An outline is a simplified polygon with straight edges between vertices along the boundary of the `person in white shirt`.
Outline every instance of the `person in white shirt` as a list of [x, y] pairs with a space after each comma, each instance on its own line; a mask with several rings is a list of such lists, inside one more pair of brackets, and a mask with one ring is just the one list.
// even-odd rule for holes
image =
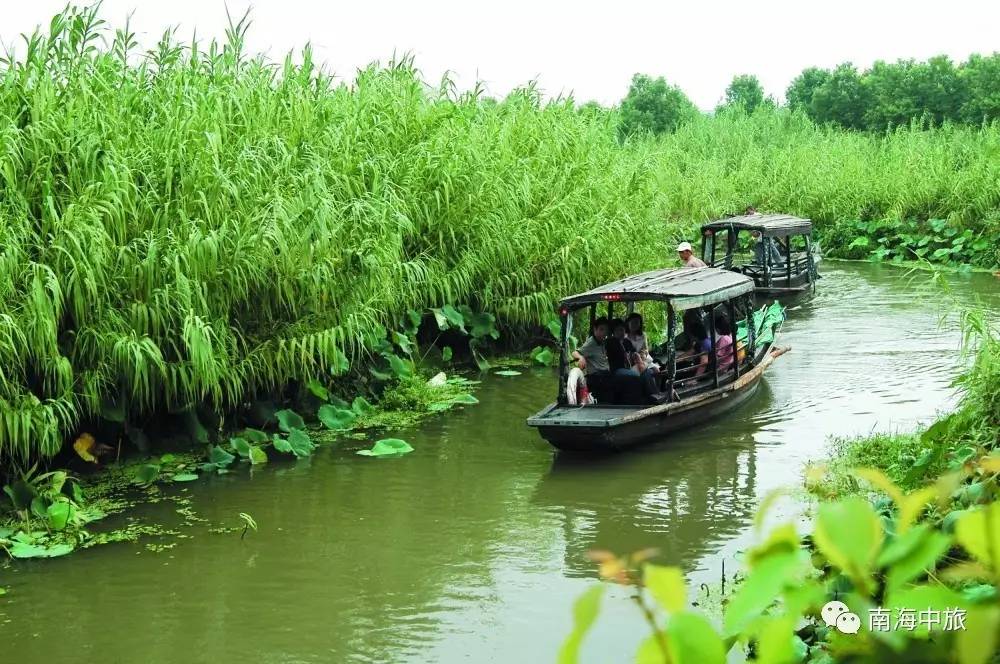
[[692, 245], [688, 242], [685, 241], [678, 244], [677, 251], [684, 268], [700, 268], [707, 267], [706, 263], [694, 255]]

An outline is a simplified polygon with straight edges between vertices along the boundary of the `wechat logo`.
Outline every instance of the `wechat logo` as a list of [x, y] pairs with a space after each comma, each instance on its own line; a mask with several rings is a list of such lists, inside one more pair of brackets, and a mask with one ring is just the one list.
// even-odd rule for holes
[[840, 632], [846, 634], [857, 634], [860, 630], [861, 622], [860, 618], [857, 614], [850, 612], [849, 608], [843, 602], [837, 601], [830, 601], [824, 605], [821, 611], [821, 615], [826, 625], [836, 629]]

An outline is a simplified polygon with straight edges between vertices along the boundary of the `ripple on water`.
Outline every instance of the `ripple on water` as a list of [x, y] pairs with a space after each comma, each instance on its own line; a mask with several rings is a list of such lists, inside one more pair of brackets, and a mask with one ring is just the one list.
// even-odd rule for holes
[[[402, 459], [374, 460], [353, 455], [354, 442], [340, 441], [304, 463], [276, 462], [252, 474], [202, 480], [189, 487], [197, 511], [214, 525], [231, 524], [240, 511], [253, 514], [261, 529], [247, 537], [211, 535], [202, 526], [181, 529], [195, 536], [161, 555], [130, 544], [99, 548], [64, 559], [15, 566], [2, 580], [10, 590], [0, 608], [6, 649], [22, 663], [62, 661], [142, 661], [381, 662], [553, 661], [570, 624], [572, 600], [595, 580], [588, 549], [634, 550], [659, 547], [659, 562], [681, 565], [699, 580], [716, 584], [723, 558], [731, 571], [738, 551], [746, 547], [755, 505], [766, 491], [798, 482], [804, 462], [822, 456], [830, 437], [909, 427], [953, 402], [951, 383], [958, 367], [958, 333], [938, 324], [937, 303], [891, 269], [827, 262], [817, 297], [791, 308], [779, 342], [794, 349], [776, 361], [754, 398], [736, 412], [633, 453], [585, 460], [555, 455], [523, 419], [553, 399], [556, 385], [551, 370], [523, 368], [521, 377], [486, 377], [477, 394], [481, 404], [432, 421], [415, 430], [386, 433], [406, 438], [416, 450]], [[595, 661], [616, 661], [643, 638], [644, 631], [625, 596], [609, 602], [586, 649]], [[970, 302], [974, 292], [999, 304], [996, 283], [954, 277], [956, 295]], [[145, 511], [172, 527], [172, 506], [164, 504]], [[72, 619], [51, 621], [51, 606]]]

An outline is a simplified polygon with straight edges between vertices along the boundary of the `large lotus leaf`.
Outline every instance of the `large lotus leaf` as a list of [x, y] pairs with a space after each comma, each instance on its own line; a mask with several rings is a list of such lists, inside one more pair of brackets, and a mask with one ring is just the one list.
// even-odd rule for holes
[[15, 558], [27, 558], [56, 557], [68, 554], [74, 550], [73, 544], [63, 543], [47, 545], [16, 541], [9, 548], [10, 555]]
[[495, 318], [492, 314], [484, 313], [475, 313], [470, 310], [465, 316], [466, 321], [469, 326], [469, 332], [473, 338], [479, 339], [488, 336], [494, 339], [499, 338], [499, 333], [495, 326]]
[[330, 404], [326, 404], [318, 410], [317, 415], [321, 422], [328, 428], [332, 430], [345, 430], [350, 429], [356, 417], [355, 413], [351, 410], [342, 409]]
[[265, 451], [261, 448], [257, 446], [250, 446], [249, 457], [251, 464], [256, 465], [262, 464], [267, 462], [268, 458]]
[[298, 458], [309, 456], [313, 451], [315, 446], [308, 434], [301, 430], [293, 429], [285, 439], [275, 435], [273, 440], [274, 448], [281, 452], [294, 454]]
[[46, 517], [49, 527], [56, 531], [63, 530], [66, 526], [72, 513], [72, 505], [67, 501], [58, 501], [49, 505], [46, 511]]
[[391, 438], [377, 441], [371, 449], [357, 451], [358, 455], [378, 457], [398, 457], [413, 451], [413, 449], [406, 441], [399, 439]]
[[546, 366], [550, 366], [554, 363], [556, 356], [549, 348], [538, 346], [533, 349], [530, 354], [533, 360], [539, 364]]
[[252, 428], [246, 428], [243, 432], [241, 437], [251, 443], [258, 444], [266, 442], [270, 439], [265, 432]]
[[292, 453], [292, 449], [288, 439], [275, 434], [273, 437], [272, 441], [274, 449], [280, 452], [287, 453]]
[[307, 388], [312, 395], [324, 401], [329, 400], [329, 391], [324, 385], [315, 379], [310, 379], [306, 384]]
[[224, 468], [230, 465], [235, 460], [235, 456], [218, 446], [212, 446], [209, 455], [209, 462], [215, 465], [219, 468]]
[[453, 327], [465, 332], [464, 321], [463, 315], [451, 305], [446, 305], [438, 309], [431, 309], [440, 330], [445, 331]]
[[248, 441], [239, 437], [235, 437], [230, 440], [230, 445], [233, 450], [243, 458], [248, 458], [250, 451], [250, 445]]
[[305, 423], [301, 416], [289, 409], [284, 409], [274, 413], [277, 419], [281, 430], [288, 433], [295, 429], [305, 429]]
[[173, 476], [173, 482], [185, 482], [194, 481], [198, 479], [198, 475], [191, 473], [180, 473]]

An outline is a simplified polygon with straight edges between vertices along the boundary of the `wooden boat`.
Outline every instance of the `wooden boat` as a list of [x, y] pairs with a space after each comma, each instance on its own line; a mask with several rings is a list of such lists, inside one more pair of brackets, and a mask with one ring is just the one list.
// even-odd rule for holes
[[814, 291], [818, 273], [819, 254], [811, 238], [812, 224], [811, 220], [780, 214], [764, 214], [754, 213], [714, 221], [702, 226], [702, 259], [708, 266], [736, 271], [753, 279], [758, 294], [776, 296]]
[[[558, 449], [595, 452], [619, 450], [660, 438], [678, 429], [714, 419], [740, 405], [753, 395], [763, 374], [775, 359], [787, 350], [774, 347], [777, 330], [771, 335], [759, 335], [755, 324], [754, 281], [736, 272], [711, 268], [679, 268], [659, 270], [629, 277], [560, 301], [561, 331], [558, 395], [556, 401], [527, 419], [527, 424], [538, 429], [541, 436]], [[667, 344], [652, 353], [661, 366], [660, 381], [669, 400], [661, 403], [616, 398], [615, 385], [598, 395], [596, 405], [572, 405], [567, 386], [570, 362], [567, 352], [567, 342], [576, 318], [588, 310], [591, 325], [596, 320], [598, 304], [607, 303], [607, 318], [612, 318], [616, 304], [622, 304], [630, 314], [639, 302], [661, 302], [666, 316]], [[685, 357], [675, 349], [675, 331], [680, 313], [706, 321], [712, 350], [701, 354], [709, 358], [704, 373], [697, 375], [699, 355]], [[715, 340], [715, 320], [721, 315], [747, 332], [736, 345], [736, 357], [729, 369], [720, 369]], [[587, 384], [595, 391], [594, 379], [599, 376], [587, 376]]]

